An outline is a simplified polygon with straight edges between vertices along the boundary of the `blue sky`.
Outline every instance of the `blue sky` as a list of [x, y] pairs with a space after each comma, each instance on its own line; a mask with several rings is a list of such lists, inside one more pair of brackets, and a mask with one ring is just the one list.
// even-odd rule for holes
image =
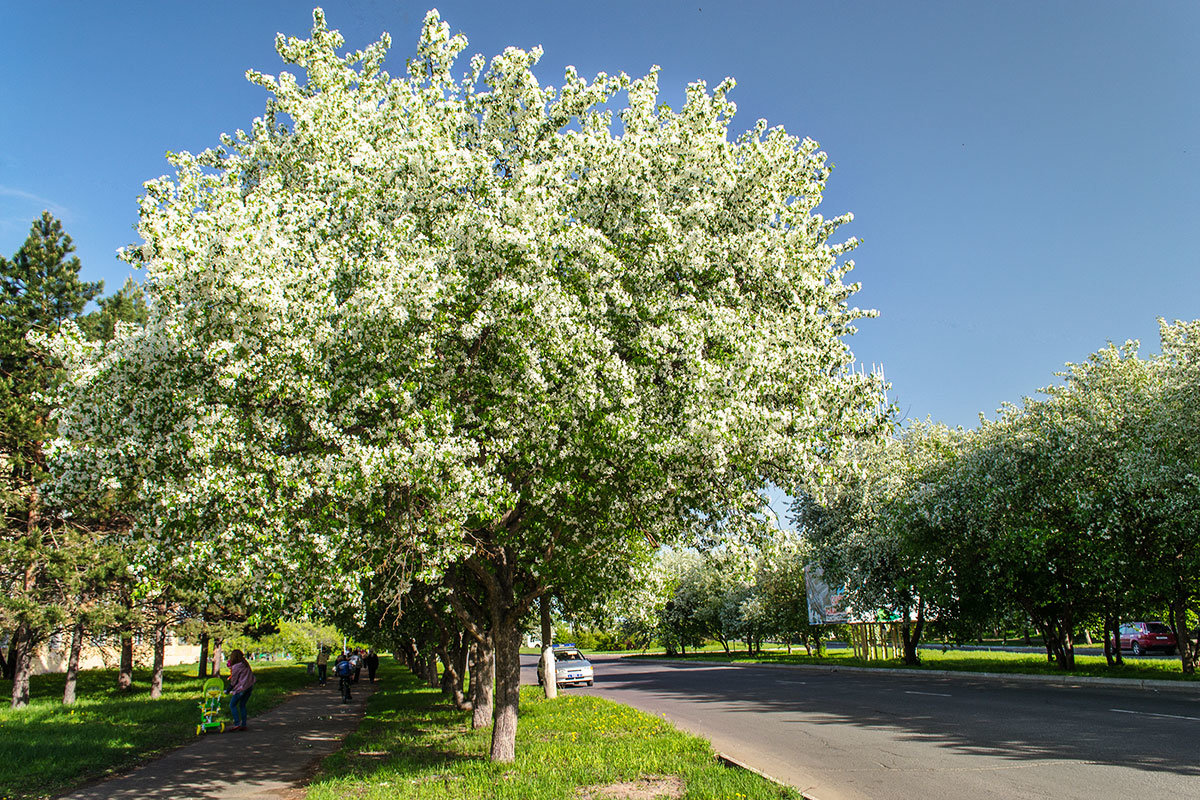
[[[454, 1], [437, 3], [444, 19], [470, 39], [469, 52], [492, 56], [508, 45], [545, 47], [540, 79], [558, 85], [568, 63], [589, 77], [602, 70], [639, 76], [658, 63], [664, 102], [677, 106], [688, 81], [737, 78], [735, 131], [751, 127], [758, 117], [819, 141], [836, 166], [822, 211], [828, 216], [851, 210], [857, 219], [843, 231], [862, 239], [854, 277], [864, 285], [856, 303], [881, 311], [851, 342], [861, 363], [883, 365], [903, 413], [972, 427], [980, 414], [1048, 385], [1065, 361], [1080, 360], [1107, 342], [1139, 337], [1148, 353], [1157, 346], [1157, 318], [1200, 318], [1200, 33], [1200, 2], [855, 2], [717, 3], [707, 0], [599, 3]], [[44, 207], [59, 216], [76, 243], [86, 279], [103, 278], [114, 292], [129, 272], [113, 252], [133, 240], [141, 182], [167, 172], [166, 150], [201, 150], [261, 114], [266, 95], [243, 79], [247, 67], [277, 73], [274, 33], [307, 34], [313, 4], [301, 2], [155, 2], [10, 3], [0, 35], [0, 254], [13, 254]], [[324, 3], [329, 23], [360, 48], [388, 30], [394, 40], [389, 70], [397, 74], [414, 45], [426, 4], [363, 1]]]

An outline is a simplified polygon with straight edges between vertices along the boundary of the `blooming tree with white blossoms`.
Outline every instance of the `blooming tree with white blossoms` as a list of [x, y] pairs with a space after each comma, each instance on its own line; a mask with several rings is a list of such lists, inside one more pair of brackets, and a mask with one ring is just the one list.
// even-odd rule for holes
[[142, 535], [152, 541], [160, 565], [200, 560], [243, 572], [263, 596], [291, 602], [390, 576], [398, 598], [411, 578], [440, 582], [450, 570], [467, 569], [487, 590], [485, 626], [494, 640], [497, 672], [492, 758], [513, 759], [516, 726], [519, 622], [541, 593], [623, 570], [678, 534], [761, 509], [766, 481], [786, 489], [839, 453], [843, 442], [876, 427], [880, 381], [855, 371], [846, 338], [866, 313], [848, 304], [858, 285], [846, 282], [854, 242], [832, 239], [849, 214], [828, 219], [816, 212], [830, 168], [817, 144], [761, 122], [731, 140], [732, 82], [691, 84], [678, 112], [658, 103], [657, 70], [640, 79], [601, 74], [589, 82], [568, 68], [561, 88], [540, 85], [533, 71], [542, 51], [510, 48], [487, 63], [476, 55], [461, 78], [453, 66], [468, 42], [430, 12], [405, 75], [394, 78], [381, 70], [389, 38], [349, 55], [317, 9], [310, 40], [277, 37], [279, 55], [304, 74], [247, 75], [270, 93], [266, 114], [210, 152], [171, 155], [175, 174], [146, 183], [139, 230], [144, 242], [125, 256], [147, 270], [152, 318], [105, 348], [73, 345], [73, 405], [59, 425], [62, 491], [136, 490]]

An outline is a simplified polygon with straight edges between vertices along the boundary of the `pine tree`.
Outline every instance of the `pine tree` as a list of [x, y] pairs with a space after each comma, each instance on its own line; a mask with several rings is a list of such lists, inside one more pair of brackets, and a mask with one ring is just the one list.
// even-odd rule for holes
[[6, 592], [0, 603], [0, 623], [10, 632], [8, 663], [13, 683], [12, 704], [18, 706], [28, 703], [31, 651], [62, 621], [62, 605], [52, 600], [69, 551], [51, 515], [43, 515], [38, 487], [45, 474], [44, 443], [54, 435], [49, 396], [61, 375], [58, 363], [36, 334], [54, 334], [65, 321], [78, 318], [87, 304], [102, 290], [102, 282], [84, 282], [79, 279], [80, 264], [71, 239], [52, 215], [45, 211], [33, 224], [28, 238], [11, 260], [0, 257], [0, 465], [3, 477], [0, 500], [3, 512], [0, 533], [0, 561]]

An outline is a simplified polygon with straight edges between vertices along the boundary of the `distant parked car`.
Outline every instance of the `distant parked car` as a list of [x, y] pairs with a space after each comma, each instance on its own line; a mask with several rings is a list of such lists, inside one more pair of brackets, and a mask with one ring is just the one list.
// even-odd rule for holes
[[[594, 679], [593, 667], [575, 645], [554, 645], [553, 650], [555, 661], [556, 685], [580, 684], [589, 686], [593, 685]], [[538, 670], [538, 680], [540, 686], [544, 683], [544, 665], [539, 661]]]
[[1133, 655], [1138, 656], [1150, 651], [1159, 650], [1169, 656], [1175, 654], [1178, 645], [1176, 635], [1169, 626], [1161, 622], [1134, 622], [1120, 625], [1119, 630], [1119, 649], [1124, 650], [1131, 650]]

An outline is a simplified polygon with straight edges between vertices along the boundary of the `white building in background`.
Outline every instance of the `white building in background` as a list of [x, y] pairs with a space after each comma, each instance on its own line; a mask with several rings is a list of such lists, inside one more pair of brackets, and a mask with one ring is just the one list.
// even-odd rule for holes
[[[119, 667], [120, 659], [120, 644], [118, 638], [111, 635], [100, 634], [95, 636], [85, 635], [79, 663], [79, 670]], [[34, 652], [31, 667], [32, 674], [62, 673], [67, 671], [70, 649], [70, 632], [54, 634]], [[200, 645], [187, 644], [168, 631], [164, 662], [165, 666], [198, 662], [200, 655]], [[141, 634], [134, 634], [134, 658], [136, 665], [149, 668], [153, 662], [152, 642]]]

